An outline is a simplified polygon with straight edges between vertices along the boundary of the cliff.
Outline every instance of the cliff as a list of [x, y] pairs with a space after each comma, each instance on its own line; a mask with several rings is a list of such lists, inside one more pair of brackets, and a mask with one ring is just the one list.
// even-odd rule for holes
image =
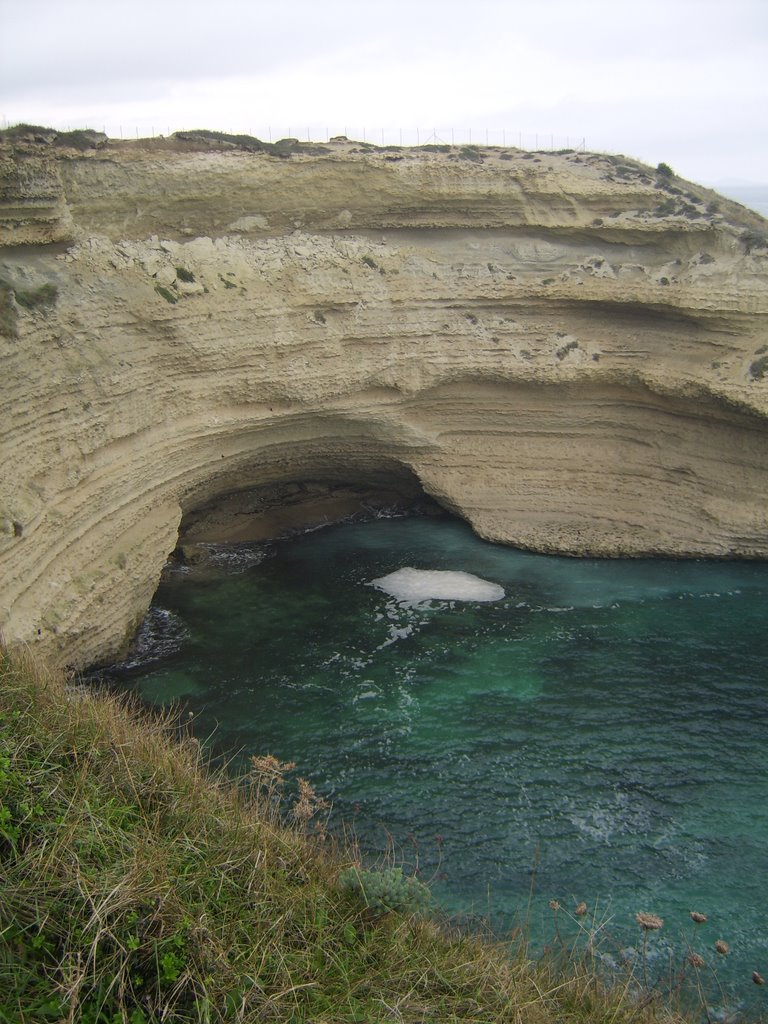
[[46, 654], [78, 666], [117, 654], [148, 606], [164, 562], [179, 542], [268, 536], [285, 527], [324, 521], [371, 503], [407, 501], [424, 492], [494, 541], [577, 555], [656, 555], [764, 558], [768, 553], [768, 291], [766, 221], [711, 192], [625, 158], [570, 152], [557, 154], [469, 148], [376, 149], [341, 141], [322, 147], [245, 148], [194, 136], [77, 150], [24, 139], [0, 143], [0, 342], [5, 383], [0, 400], [0, 631], [8, 642], [36, 642]]

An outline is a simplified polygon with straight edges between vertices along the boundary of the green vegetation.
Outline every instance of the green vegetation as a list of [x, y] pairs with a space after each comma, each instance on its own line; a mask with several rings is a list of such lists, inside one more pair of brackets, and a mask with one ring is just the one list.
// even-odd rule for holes
[[761, 356], [761, 357], [753, 361], [750, 366], [749, 371], [750, 377], [754, 380], [763, 380], [768, 374], [768, 356]]
[[372, 269], [378, 269], [378, 265], [370, 255], [366, 255], [362, 257], [362, 262], [367, 266]]
[[17, 318], [16, 309], [13, 300], [13, 292], [9, 285], [4, 281], [0, 280], [0, 336], [5, 336], [14, 339], [17, 335]]
[[18, 337], [18, 319], [17, 306], [32, 312], [47, 312], [56, 304], [58, 297], [58, 288], [49, 282], [35, 288], [24, 289], [13, 286], [6, 280], [0, 279], [0, 335], [12, 338]]
[[155, 287], [155, 291], [170, 304], [176, 304], [178, 301], [178, 296], [174, 294], [171, 290], [158, 283]]
[[579, 348], [579, 343], [574, 339], [572, 339], [556, 350], [556, 356], [559, 361], [562, 361], [571, 352]]
[[58, 297], [58, 290], [54, 284], [46, 283], [36, 288], [30, 289], [15, 289], [14, 292], [17, 304], [31, 311], [50, 309], [55, 305]]
[[47, 127], [22, 123], [0, 130], [0, 141], [8, 141], [14, 143], [20, 143], [30, 141], [40, 144], [44, 144], [67, 148], [73, 148], [83, 152], [92, 149], [98, 149], [107, 142], [107, 135], [90, 129], [79, 129], [63, 132]]
[[659, 176], [666, 178], [671, 178], [675, 176], [674, 172], [670, 166], [663, 162], [661, 162], [657, 165], [656, 172]]
[[261, 152], [287, 159], [292, 154], [310, 153], [314, 155], [329, 154], [331, 150], [317, 143], [301, 143], [297, 138], [285, 138], [272, 143], [262, 141], [256, 137], [245, 134], [233, 134], [205, 129], [176, 132], [171, 138], [184, 142], [209, 146], [233, 149], [249, 152]]
[[678, 203], [674, 198], [670, 197], [665, 200], [655, 208], [654, 212], [656, 215], [661, 217], [674, 215], [678, 209]]
[[746, 230], [741, 233], [740, 238], [745, 247], [747, 254], [757, 249], [768, 249], [768, 236], [759, 232], [751, 230]]
[[[563, 944], [544, 962], [531, 962], [521, 941], [503, 943], [453, 931], [422, 915], [430, 898], [425, 884], [395, 868], [367, 870], [353, 851], [338, 848], [324, 828], [325, 806], [305, 780], [289, 783], [293, 767], [269, 756], [254, 758], [249, 774], [235, 782], [205, 766], [199, 744], [172, 717], [151, 717], [112, 695], [93, 693], [0, 650], [0, 1023], [11, 1024], [75, 1021], [85, 1024], [178, 1024], [182, 1022], [274, 1022], [344, 1024], [381, 1021], [498, 1024], [653, 1024], [682, 1022], [630, 979], [610, 990], [599, 980], [590, 931], [580, 951]], [[562, 911], [556, 922], [577, 923], [582, 919]]]
[[194, 273], [182, 266], [176, 266], [175, 269], [177, 278], [183, 282], [187, 283], [191, 283], [195, 281]]
[[353, 867], [340, 872], [339, 883], [341, 891], [360, 895], [366, 905], [377, 917], [392, 912], [411, 914], [425, 911], [430, 908], [431, 896], [429, 888], [417, 878], [404, 876], [402, 868], [390, 868], [374, 871]]

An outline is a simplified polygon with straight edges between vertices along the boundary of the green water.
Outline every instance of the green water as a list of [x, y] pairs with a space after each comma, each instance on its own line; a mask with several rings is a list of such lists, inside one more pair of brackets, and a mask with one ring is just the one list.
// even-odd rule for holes
[[[665, 929], [651, 937], [653, 971], [695, 934], [688, 912], [697, 909], [710, 917], [695, 935], [706, 960], [716, 938], [728, 940], [732, 953], [717, 961], [732, 1004], [751, 1007], [761, 992], [749, 980], [755, 968], [768, 977], [768, 927], [764, 919], [768, 809], [766, 764], [768, 565], [747, 563], [575, 560], [538, 556], [484, 543], [457, 521], [410, 518], [335, 527], [269, 546], [216, 550], [213, 567], [169, 573], [158, 593], [133, 666], [124, 668], [120, 682], [151, 702], [181, 701], [217, 750], [267, 753], [295, 762], [371, 850], [384, 850], [391, 837], [408, 860], [416, 858], [448, 910], [489, 914], [499, 928], [510, 928], [533, 894], [532, 918], [536, 935], [551, 930], [550, 898], [571, 909], [582, 899], [605, 927], [607, 950], [639, 948], [638, 910], [663, 916]], [[504, 586], [506, 597], [493, 603], [434, 602], [404, 606], [367, 583], [402, 567], [463, 570]]]

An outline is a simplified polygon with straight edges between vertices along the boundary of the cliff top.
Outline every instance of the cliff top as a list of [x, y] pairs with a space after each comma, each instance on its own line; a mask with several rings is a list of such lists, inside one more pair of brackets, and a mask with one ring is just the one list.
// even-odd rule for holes
[[741, 236], [747, 251], [768, 246], [768, 224], [760, 215], [702, 186], [682, 180], [663, 162], [655, 169], [629, 157], [570, 150], [530, 152], [518, 149], [473, 145], [425, 144], [419, 147], [383, 146], [337, 137], [322, 145], [290, 138], [271, 143], [252, 137], [205, 130], [178, 132], [167, 138], [116, 140], [94, 131], [65, 132], [25, 125], [0, 131], [0, 245], [73, 241], [94, 233], [115, 239], [159, 234], [176, 239], [198, 235], [262, 237], [296, 230], [329, 231], [390, 228], [521, 227], [593, 232], [608, 241], [673, 232], [690, 235], [723, 230]]

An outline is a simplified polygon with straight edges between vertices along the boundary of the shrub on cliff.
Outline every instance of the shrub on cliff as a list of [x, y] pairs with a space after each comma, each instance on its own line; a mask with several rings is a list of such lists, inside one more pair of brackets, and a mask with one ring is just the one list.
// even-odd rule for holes
[[12, 285], [6, 280], [0, 279], [0, 335], [12, 338], [18, 337], [18, 312], [19, 306], [31, 312], [39, 311], [45, 312], [54, 306], [58, 298], [58, 288], [49, 282], [35, 288], [27, 288], [23, 289]]
[[6, 129], [0, 130], [0, 140], [6, 140], [12, 142], [22, 142], [42, 144], [73, 148], [83, 151], [100, 148], [108, 141], [107, 135], [92, 129], [78, 129], [62, 132], [56, 129], [42, 126], [25, 124], [17, 124]]
[[17, 337], [17, 316], [16, 309], [13, 298], [13, 292], [10, 286], [5, 282], [0, 279], [0, 335], [12, 338]]
[[54, 284], [46, 283], [36, 288], [24, 289], [17, 288], [13, 290], [17, 304], [29, 310], [43, 310], [51, 308], [56, 303], [58, 296], [58, 290]]

